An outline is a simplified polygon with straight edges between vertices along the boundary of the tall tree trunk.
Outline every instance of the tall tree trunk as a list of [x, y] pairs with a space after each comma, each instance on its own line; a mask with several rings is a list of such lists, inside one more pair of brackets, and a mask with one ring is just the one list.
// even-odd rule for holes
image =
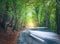
[[50, 18], [49, 12], [50, 11], [46, 10], [46, 18], [45, 16], [46, 20], [45, 18], [46, 23], [46, 27], [49, 27], [49, 16]]
[[60, 1], [56, 0], [57, 3], [56, 8], [56, 19], [57, 29], [57, 33], [60, 34], [60, 6], [59, 8], [60, 4], [59, 3]]
[[39, 26], [38, 20], [39, 21], [38, 19], [39, 7], [38, 5], [35, 10], [36, 12], [36, 21], [37, 19], [36, 23], [37, 21], [37, 26]]

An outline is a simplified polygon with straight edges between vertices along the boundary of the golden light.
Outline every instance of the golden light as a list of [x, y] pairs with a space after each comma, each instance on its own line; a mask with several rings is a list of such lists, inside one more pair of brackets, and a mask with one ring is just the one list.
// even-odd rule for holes
[[28, 28], [32, 28], [36, 27], [36, 25], [35, 21], [33, 17], [34, 13], [33, 15], [33, 10], [30, 6], [26, 8], [29, 8], [27, 10], [27, 14], [26, 23], [25, 27]]
[[26, 28], [32, 28], [36, 27], [36, 24], [34, 22], [30, 22], [26, 24]]

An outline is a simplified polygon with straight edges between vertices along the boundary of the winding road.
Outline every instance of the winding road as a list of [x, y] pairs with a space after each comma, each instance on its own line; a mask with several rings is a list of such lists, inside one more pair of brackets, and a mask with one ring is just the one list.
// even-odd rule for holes
[[17, 44], [60, 44], [60, 40], [57, 36], [59, 35], [53, 32], [50, 32], [46, 30], [48, 28], [43, 27], [39, 27], [37, 28], [29, 28], [25, 30], [20, 32], [19, 35], [18, 39]]

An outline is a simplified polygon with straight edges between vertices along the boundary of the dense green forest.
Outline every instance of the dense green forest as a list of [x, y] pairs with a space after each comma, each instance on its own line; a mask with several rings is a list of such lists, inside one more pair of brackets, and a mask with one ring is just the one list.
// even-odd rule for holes
[[12, 28], [12, 30], [18, 30], [20, 28], [35, 27], [47, 27], [52, 31], [60, 33], [59, 30], [60, 32], [59, 28], [60, 30], [60, 24], [59, 26], [60, 22], [60, 1], [58, 0], [0, 0], [0, 23], [4, 28], [5, 32], [7, 30], [7, 26], [13, 27]]

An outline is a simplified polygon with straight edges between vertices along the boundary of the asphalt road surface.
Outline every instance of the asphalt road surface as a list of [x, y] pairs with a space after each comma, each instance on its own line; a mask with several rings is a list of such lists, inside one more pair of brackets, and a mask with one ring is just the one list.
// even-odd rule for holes
[[29, 28], [19, 33], [18, 40], [17, 39], [17, 44], [60, 44], [60, 39], [56, 36], [58, 36], [56, 33], [47, 31], [45, 27], [40, 27], [38, 28]]

